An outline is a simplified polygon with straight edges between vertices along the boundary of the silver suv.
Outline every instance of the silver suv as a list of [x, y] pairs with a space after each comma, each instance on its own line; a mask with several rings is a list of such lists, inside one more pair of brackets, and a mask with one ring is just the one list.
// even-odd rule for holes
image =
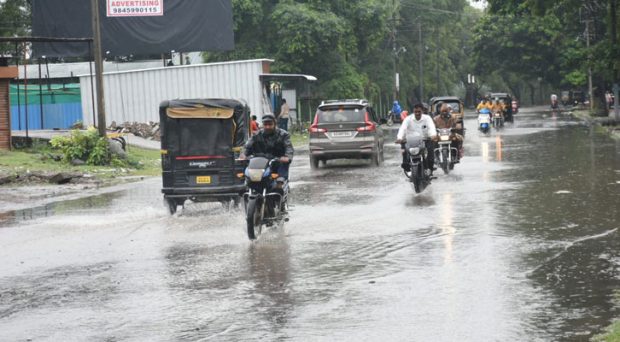
[[383, 160], [384, 135], [380, 125], [386, 120], [378, 118], [374, 110], [369, 104], [367, 100], [359, 99], [351, 100], [333, 100], [323, 101], [317, 110], [313, 123], [309, 128], [310, 138], [310, 164], [312, 168], [318, 168], [320, 160], [325, 163], [332, 159], [371, 159], [372, 164], [378, 166]]

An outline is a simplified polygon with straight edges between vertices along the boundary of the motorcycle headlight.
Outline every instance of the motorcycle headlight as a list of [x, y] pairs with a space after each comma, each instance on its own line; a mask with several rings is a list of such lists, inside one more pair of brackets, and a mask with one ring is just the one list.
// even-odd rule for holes
[[419, 154], [420, 150], [418, 147], [413, 147], [415, 148], [411, 148], [410, 147], [409, 152], [411, 155], [415, 155]]
[[248, 178], [253, 182], [260, 182], [262, 179], [263, 174], [263, 170], [257, 169], [250, 169], [252, 170], [248, 170]]
[[443, 141], [447, 141], [449, 140], [449, 136], [440, 136], [440, 140]]

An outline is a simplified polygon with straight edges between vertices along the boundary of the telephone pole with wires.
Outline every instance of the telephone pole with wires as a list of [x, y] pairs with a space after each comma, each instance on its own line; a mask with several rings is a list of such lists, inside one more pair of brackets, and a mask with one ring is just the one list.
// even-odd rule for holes
[[580, 16], [581, 22], [585, 24], [585, 30], [584, 34], [586, 42], [587, 58], [588, 71], [587, 69], [588, 76], [588, 86], [589, 104], [590, 110], [594, 110], [593, 87], [592, 74], [591, 59], [590, 42], [592, 35], [590, 30], [590, 26], [592, 22], [592, 20], [588, 9], [586, 7], [584, 12], [580, 8]]

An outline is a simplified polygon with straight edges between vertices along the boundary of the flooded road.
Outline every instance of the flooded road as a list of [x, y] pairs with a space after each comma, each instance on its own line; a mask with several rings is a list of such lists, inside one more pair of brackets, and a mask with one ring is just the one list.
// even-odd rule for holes
[[127, 190], [0, 215], [0, 341], [58, 341], [62, 340], [145, 341], [323, 340], [328, 341], [584, 341], [620, 316], [620, 243], [619, 222], [620, 184], [620, 144], [567, 117], [551, 118], [535, 112], [517, 114], [515, 126], [483, 138], [477, 133], [475, 119], [467, 119], [466, 156], [449, 176], [441, 175], [421, 194], [416, 196], [402, 174], [396, 145], [386, 144], [386, 162], [378, 169], [363, 161], [335, 161], [311, 172], [306, 152], [299, 152], [292, 169], [292, 207], [290, 223], [264, 233], [256, 243], [248, 242], [241, 211], [226, 211], [216, 204], [192, 204], [171, 218], [162, 204], [159, 178], [127, 186]]

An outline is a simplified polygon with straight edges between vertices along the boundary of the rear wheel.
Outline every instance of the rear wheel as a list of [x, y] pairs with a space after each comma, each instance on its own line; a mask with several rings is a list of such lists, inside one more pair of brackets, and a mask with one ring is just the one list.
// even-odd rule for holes
[[255, 240], [261, 232], [262, 220], [261, 206], [262, 202], [257, 198], [253, 199], [250, 199], [247, 205], [246, 217], [247, 225], [247, 232], [249, 240]]
[[319, 167], [319, 159], [315, 157], [311, 156], [310, 157], [310, 165], [312, 169], [318, 169]]
[[174, 215], [177, 211], [178, 204], [176, 200], [171, 198], [165, 198], [166, 203], [169, 211], [170, 215]]
[[382, 159], [382, 153], [381, 149], [379, 145], [377, 145], [374, 152], [371, 157], [371, 164], [374, 166], [380, 166]]
[[379, 152], [377, 151], [373, 153], [371, 159], [371, 165], [375, 166], [379, 166], [380, 165]]

